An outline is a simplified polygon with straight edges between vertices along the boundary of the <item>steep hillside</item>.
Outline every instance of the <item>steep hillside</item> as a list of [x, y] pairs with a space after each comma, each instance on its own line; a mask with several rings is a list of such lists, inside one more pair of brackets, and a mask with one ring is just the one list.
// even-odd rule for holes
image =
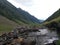
[[23, 10], [20, 8], [18, 8], [18, 9], [20, 13], [20, 15], [22, 15], [24, 19], [30, 22], [36, 23], [40, 23], [40, 21], [38, 19], [27, 12]]
[[15, 21], [15, 22], [20, 24], [20, 22], [22, 22], [26, 24], [36, 23], [40, 23], [40, 21], [38, 19], [31, 15], [27, 12], [23, 10], [20, 8], [19, 9], [14, 6], [6, 0], [0, 0], [0, 13], [3, 17], [4, 16], [9, 19]]
[[58, 10], [49, 17], [46, 21], [50, 21], [59, 17], [60, 15], [60, 9]]
[[56, 30], [60, 35], [60, 9], [57, 11], [44, 22], [44, 25], [49, 28], [52, 29]]
[[0, 15], [0, 34], [3, 32], [9, 32], [10, 31], [17, 26], [20, 26], [18, 24], [4, 17]]
[[15, 27], [19, 25], [25, 25], [23, 26], [28, 25], [37, 25], [38, 24], [39, 26], [40, 21], [38, 19], [31, 15], [27, 12], [21, 9], [22, 8], [17, 8], [11, 4], [11, 3], [6, 0], [0, 0], [0, 34], [3, 32], [9, 32], [10, 31]]

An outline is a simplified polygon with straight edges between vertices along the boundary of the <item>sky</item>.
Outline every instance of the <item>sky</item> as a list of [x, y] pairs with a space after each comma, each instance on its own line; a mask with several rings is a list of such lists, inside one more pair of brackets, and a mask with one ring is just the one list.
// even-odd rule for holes
[[60, 0], [7, 0], [10, 2], [15, 6], [18, 8], [22, 8], [23, 10], [27, 11], [32, 15], [39, 19], [45, 20], [50, 16], [56, 11], [60, 8]]

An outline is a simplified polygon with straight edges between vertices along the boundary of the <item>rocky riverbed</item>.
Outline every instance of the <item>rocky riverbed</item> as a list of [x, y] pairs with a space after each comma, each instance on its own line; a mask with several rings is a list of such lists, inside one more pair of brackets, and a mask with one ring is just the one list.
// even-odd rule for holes
[[[43, 45], [52, 44], [54, 41], [59, 39], [57, 34], [56, 31], [51, 31], [47, 29], [27, 29], [27, 30], [23, 28], [24, 29], [19, 29], [11, 31], [13, 32], [6, 33], [0, 36], [0, 45]], [[54, 45], [54, 44], [53, 43], [53, 45]]]
[[36, 41], [36, 45], [45, 45], [51, 43], [53, 43], [54, 40], [58, 40], [59, 39], [57, 34], [56, 31], [51, 31], [47, 29], [39, 29], [40, 32], [33, 32], [29, 33], [29, 36], [34, 37], [34, 38]]

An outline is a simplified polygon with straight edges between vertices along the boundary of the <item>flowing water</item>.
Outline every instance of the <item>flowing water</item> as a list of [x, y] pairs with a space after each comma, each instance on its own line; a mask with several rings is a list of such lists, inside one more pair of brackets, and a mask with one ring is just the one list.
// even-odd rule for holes
[[36, 40], [36, 45], [44, 45], [50, 43], [51, 43], [55, 40], [58, 40], [58, 36], [56, 32], [57, 31], [51, 31], [47, 29], [39, 29], [40, 32], [33, 32], [29, 33], [28, 38], [28, 39], [35, 40]]

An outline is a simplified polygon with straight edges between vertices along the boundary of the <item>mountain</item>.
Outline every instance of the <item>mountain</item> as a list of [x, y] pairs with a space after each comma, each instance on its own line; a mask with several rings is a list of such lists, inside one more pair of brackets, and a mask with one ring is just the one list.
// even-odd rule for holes
[[57, 30], [58, 33], [60, 33], [60, 9], [58, 10], [51, 16], [47, 19], [44, 23], [45, 26], [52, 29]]
[[60, 17], [60, 9], [58, 10], [51, 15], [46, 21], [50, 21], [59, 17]]
[[27, 12], [21, 9], [22, 8], [17, 8], [10, 3], [6, 0], [0, 0], [0, 14], [5, 17], [16, 22], [20, 24], [20, 22], [27, 23], [25, 24], [36, 23], [40, 23], [40, 21], [36, 18]]
[[58, 10], [49, 17], [48, 18], [48, 19], [44, 21], [46, 22], [54, 22], [52, 21], [60, 22], [60, 9]]
[[0, 33], [4, 32], [8, 32], [11, 31], [14, 27], [22, 25], [29, 25], [27, 26], [32, 25], [40, 24], [40, 21], [35, 17], [30, 14], [26, 11], [22, 10], [21, 8], [17, 8], [9, 2], [6, 0], [0, 0]]
[[30, 22], [36, 23], [40, 23], [40, 21], [38, 19], [27, 12], [23, 10], [20, 8], [18, 8], [18, 9], [20, 13], [20, 15], [22, 15], [24, 19]]
[[5, 17], [0, 15], [0, 34], [4, 33], [5, 32], [9, 32], [10, 31], [17, 26], [20, 26], [18, 24], [13, 21], [12, 21]]

